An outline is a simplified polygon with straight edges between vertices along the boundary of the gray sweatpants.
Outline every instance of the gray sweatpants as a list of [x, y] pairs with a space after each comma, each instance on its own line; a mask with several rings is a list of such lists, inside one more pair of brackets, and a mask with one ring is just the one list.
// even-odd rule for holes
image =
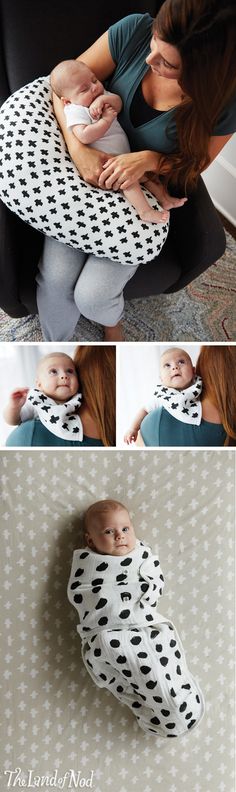
[[106, 258], [99, 258], [67, 246], [51, 238], [46, 237], [42, 256], [37, 277], [37, 302], [40, 321], [44, 339], [50, 341], [66, 341], [71, 339], [76, 325], [81, 314], [90, 320], [105, 326], [115, 326], [121, 318], [124, 306], [123, 289], [128, 280], [134, 275], [137, 267], [121, 265]]

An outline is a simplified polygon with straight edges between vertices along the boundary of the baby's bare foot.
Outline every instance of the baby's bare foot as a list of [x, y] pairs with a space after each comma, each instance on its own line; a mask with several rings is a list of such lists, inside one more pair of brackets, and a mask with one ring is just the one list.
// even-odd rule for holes
[[173, 208], [178, 208], [182, 206], [186, 203], [187, 199], [188, 198], [176, 198], [171, 196], [167, 196], [167, 197], [162, 196], [161, 201], [161, 203], [164, 209], [169, 210]]
[[159, 211], [155, 210], [150, 207], [150, 208], [139, 213], [141, 219], [145, 221], [145, 222], [156, 223], [164, 223], [168, 221], [169, 219], [169, 212], [167, 211]]

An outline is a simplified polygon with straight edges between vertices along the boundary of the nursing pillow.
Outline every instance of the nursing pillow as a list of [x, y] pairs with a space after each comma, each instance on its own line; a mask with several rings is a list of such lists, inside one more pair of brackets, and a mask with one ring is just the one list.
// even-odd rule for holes
[[[136, 265], [152, 260], [160, 251], [168, 233], [168, 224], [149, 224], [140, 220], [136, 212], [120, 192], [105, 191], [90, 185], [81, 179], [75, 166], [71, 160], [53, 111], [51, 91], [48, 77], [42, 77], [23, 87], [6, 100], [0, 111], [0, 196], [5, 204], [24, 221], [46, 235], [87, 253], [93, 253], [99, 257], [106, 257], [126, 265]], [[150, 205], [157, 208], [157, 200], [145, 189]]]

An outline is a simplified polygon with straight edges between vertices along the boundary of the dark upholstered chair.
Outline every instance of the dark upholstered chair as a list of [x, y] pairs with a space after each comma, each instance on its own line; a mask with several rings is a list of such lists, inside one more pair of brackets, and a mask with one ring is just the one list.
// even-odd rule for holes
[[[22, 86], [39, 76], [48, 74], [55, 63], [64, 58], [76, 57], [115, 21], [129, 13], [150, 11], [152, 17], [156, 15], [161, 2], [136, 0], [128, 2], [111, 3], [109, 12], [107, 1], [81, 3], [76, 0], [19, 0], [0, 0], [1, 28], [0, 59], [0, 103], [4, 102], [8, 96]], [[139, 297], [159, 293], [175, 291], [189, 283], [223, 254], [225, 246], [224, 232], [203, 182], [200, 180], [198, 191], [184, 207], [171, 213], [171, 227], [167, 241], [159, 257], [152, 262], [140, 268], [124, 290], [127, 297]], [[18, 317], [36, 312], [35, 293], [35, 275], [43, 243], [43, 236], [27, 225], [0, 203], [0, 283], [1, 307], [11, 316]]]

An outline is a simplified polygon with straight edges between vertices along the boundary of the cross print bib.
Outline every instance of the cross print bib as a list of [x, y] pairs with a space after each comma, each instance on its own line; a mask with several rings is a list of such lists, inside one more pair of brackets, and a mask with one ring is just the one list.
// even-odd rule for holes
[[188, 424], [200, 425], [202, 416], [202, 410], [201, 403], [199, 399], [202, 389], [202, 381], [201, 377], [197, 376], [189, 387], [182, 390], [173, 389], [160, 384], [157, 385], [154, 394], [156, 402], [156, 407], [162, 406], [176, 419]]
[[75, 411], [80, 407], [82, 399], [82, 393], [75, 394], [72, 398], [62, 404], [58, 404], [51, 398], [47, 396], [37, 388], [32, 388], [28, 393], [26, 402], [21, 411], [21, 422], [37, 417], [48, 430], [58, 437], [68, 440], [83, 440], [83, 428], [81, 419]]

